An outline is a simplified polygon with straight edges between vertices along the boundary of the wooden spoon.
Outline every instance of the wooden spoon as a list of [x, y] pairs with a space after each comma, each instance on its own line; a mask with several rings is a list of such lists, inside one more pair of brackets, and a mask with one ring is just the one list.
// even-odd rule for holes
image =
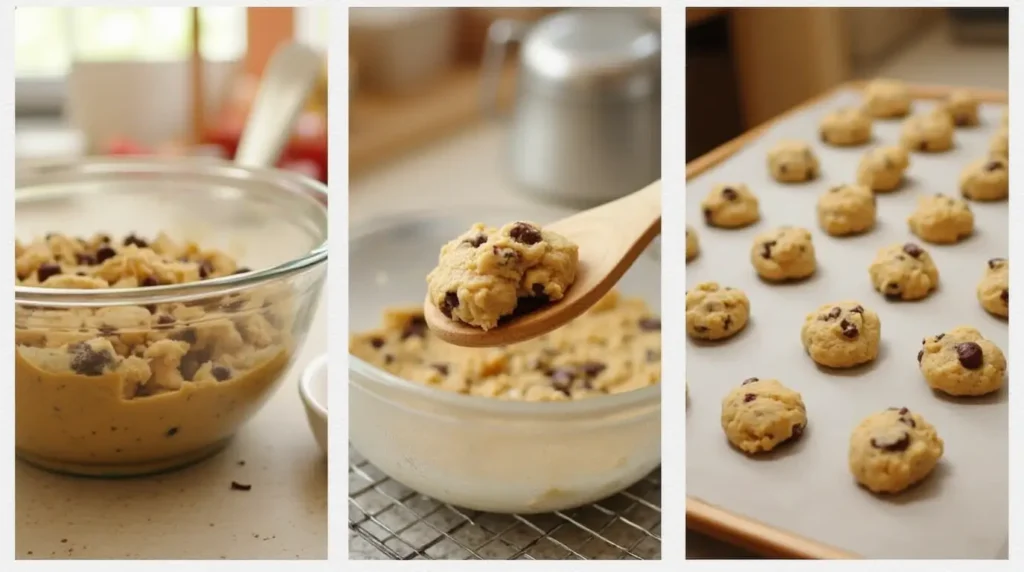
[[659, 181], [620, 199], [543, 226], [547, 230], [561, 234], [579, 246], [579, 265], [575, 281], [567, 291], [564, 298], [524, 315], [505, 319], [496, 327], [487, 331], [446, 317], [431, 302], [428, 295], [424, 304], [424, 316], [429, 327], [437, 337], [451, 344], [466, 347], [489, 347], [505, 345], [537, 337], [560, 327], [582, 314], [607, 294], [661, 230], [661, 185]]

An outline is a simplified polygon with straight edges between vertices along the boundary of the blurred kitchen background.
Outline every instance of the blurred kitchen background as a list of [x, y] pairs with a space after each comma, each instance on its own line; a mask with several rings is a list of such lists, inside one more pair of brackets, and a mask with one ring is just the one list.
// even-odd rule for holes
[[888, 77], [915, 83], [999, 89], [1008, 89], [1008, 8], [687, 8], [687, 162], [788, 109], [847, 80]]
[[[499, 205], [540, 202], [580, 208], [638, 190], [660, 177], [660, 9], [651, 8], [607, 8], [567, 9], [525, 8], [350, 8], [349, 13], [351, 91], [349, 138], [350, 212], [354, 218], [370, 218], [399, 209], [436, 208], [447, 204]], [[489, 30], [495, 39], [508, 48], [486, 51]]]
[[153, 154], [233, 156], [259, 77], [271, 53], [281, 44], [296, 40], [324, 53], [323, 72], [283, 154], [281, 166], [327, 181], [327, 140], [326, 136], [328, 19], [326, 6], [299, 8], [18, 7], [15, 12], [16, 157], [19, 161], [103, 154]]

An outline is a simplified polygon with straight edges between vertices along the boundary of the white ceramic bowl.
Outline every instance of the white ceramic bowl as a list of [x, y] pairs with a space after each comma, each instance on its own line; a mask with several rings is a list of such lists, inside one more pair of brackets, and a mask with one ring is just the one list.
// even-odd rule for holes
[[327, 354], [323, 354], [311, 361], [302, 373], [299, 385], [299, 392], [305, 408], [309, 425], [318, 444], [324, 453], [328, 453], [328, 422], [327, 393], [328, 389], [327, 364]]

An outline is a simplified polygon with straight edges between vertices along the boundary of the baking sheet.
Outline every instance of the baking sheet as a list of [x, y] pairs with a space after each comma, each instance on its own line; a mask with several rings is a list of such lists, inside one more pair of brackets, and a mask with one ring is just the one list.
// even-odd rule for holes
[[[1008, 390], [973, 400], [940, 397], [929, 389], [917, 368], [916, 356], [923, 338], [960, 325], [973, 325], [1009, 355], [1007, 323], [984, 312], [974, 294], [989, 258], [1008, 256], [1008, 202], [970, 203], [975, 215], [975, 236], [955, 246], [925, 244], [910, 233], [906, 221], [920, 194], [940, 192], [958, 196], [958, 175], [967, 163], [986, 154], [990, 139], [1000, 126], [1003, 105], [982, 105], [980, 127], [957, 129], [955, 150], [939, 155], [912, 154], [907, 183], [898, 191], [878, 194], [878, 226], [866, 235], [843, 239], [828, 237], [816, 223], [816, 200], [833, 185], [854, 181], [857, 164], [868, 147], [831, 148], [818, 141], [818, 121], [828, 110], [860, 101], [858, 93], [846, 89], [777, 123], [732, 157], [687, 183], [687, 219], [701, 238], [701, 255], [687, 266], [687, 287], [709, 280], [744, 290], [751, 300], [751, 321], [737, 337], [714, 345], [687, 340], [687, 371], [690, 393], [687, 409], [687, 494], [735, 513], [868, 558], [1004, 558], [1008, 532]], [[945, 442], [944, 458], [930, 477], [920, 485], [892, 498], [877, 497], [857, 485], [847, 467], [849, 434], [863, 417], [891, 406], [906, 406], [919, 412], [934, 425]], [[808, 411], [808, 428], [802, 439], [769, 454], [752, 459], [731, 448], [720, 425], [721, 399], [736, 385], [751, 376], [777, 379], [802, 394]], [[853, 298], [878, 312], [883, 327], [879, 359], [867, 366], [835, 373], [819, 370], [800, 344], [800, 329], [805, 315], [823, 303]], [[867, 268], [880, 246], [914, 240], [931, 253], [940, 272], [940, 288], [921, 302], [889, 302], [872, 289]], [[749, 261], [749, 250], [756, 233], [786, 224], [806, 227], [814, 235], [818, 272], [807, 282], [773, 286], [760, 282]], [[719, 182], [745, 182], [760, 199], [761, 222], [739, 231], [708, 228], [702, 220], [700, 201]], [[766, 170], [766, 153], [782, 137], [811, 142], [822, 166], [822, 177], [804, 185], [775, 184]], [[874, 145], [898, 143], [900, 120], [874, 123]], [[917, 113], [934, 106], [932, 101], [915, 102]]]

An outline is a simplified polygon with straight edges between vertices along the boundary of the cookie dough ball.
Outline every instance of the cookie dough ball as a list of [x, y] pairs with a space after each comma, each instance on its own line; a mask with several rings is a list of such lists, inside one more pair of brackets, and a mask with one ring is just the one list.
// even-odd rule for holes
[[822, 305], [807, 315], [801, 330], [801, 339], [804, 347], [811, 359], [821, 365], [833, 368], [848, 368], [872, 361], [877, 357], [879, 345], [881, 325], [878, 314], [855, 301], [849, 300]]
[[770, 451], [781, 443], [801, 437], [807, 424], [806, 410], [800, 394], [786, 387], [775, 379], [749, 378], [727, 395], [722, 401], [721, 423], [729, 442], [745, 453], [751, 454]]
[[992, 155], [1008, 158], [1009, 147], [1008, 138], [1009, 134], [1008, 127], [1003, 126], [996, 133], [991, 140], [989, 150]]
[[705, 221], [708, 225], [723, 228], [740, 228], [751, 224], [759, 220], [759, 211], [758, 200], [745, 184], [722, 184], [714, 187], [702, 202], [702, 208]]
[[759, 276], [768, 281], [782, 281], [803, 279], [813, 274], [816, 268], [815, 252], [810, 232], [803, 228], [786, 226], [763, 233], [755, 237], [750, 254], [751, 261]]
[[832, 188], [820, 197], [817, 206], [818, 221], [823, 230], [833, 236], [843, 236], [865, 232], [874, 226], [876, 218], [876, 199], [874, 194], [868, 187], [861, 185], [842, 185]]
[[695, 230], [688, 225], [686, 229], [686, 261], [689, 262], [698, 256], [700, 250], [699, 239]]
[[947, 114], [955, 125], [959, 127], [965, 127], [978, 125], [979, 121], [978, 112], [979, 103], [976, 97], [969, 91], [961, 90], [951, 92], [948, 97], [940, 104], [939, 108]]
[[1005, 358], [1001, 350], [989, 340], [985, 339], [976, 328], [961, 326], [947, 332], [923, 339], [923, 346], [918, 355], [919, 367], [926, 381], [931, 388], [953, 396], [979, 396], [995, 392], [1003, 386], [1007, 365]]
[[871, 139], [872, 129], [872, 122], [870, 117], [860, 109], [851, 107], [839, 109], [829, 113], [822, 119], [819, 132], [822, 141], [828, 144], [836, 146], [854, 146], [866, 143]]
[[919, 197], [917, 208], [908, 219], [909, 228], [916, 235], [925, 241], [937, 244], [953, 244], [973, 234], [974, 215], [966, 201], [941, 194]]
[[919, 414], [905, 407], [893, 408], [868, 416], [854, 430], [851, 436], [848, 461], [851, 472], [859, 483], [874, 493], [898, 493], [921, 481], [931, 473], [943, 455], [944, 445], [935, 428]]
[[962, 171], [959, 182], [961, 194], [966, 198], [978, 201], [993, 201], [1007, 198], [1009, 189], [1008, 160], [1004, 157], [994, 155], [988, 158], [979, 159], [972, 162]]
[[925, 297], [938, 286], [939, 273], [930, 254], [918, 245], [913, 243], [890, 245], [879, 250], [869, 268], [869, 272], [874, 288], [888, 299], [895, 300], [917, 300]]
[[694, 338], [706, 340], [719, 340], [733, 336], [744, 328], [748, 321], [750, 310], [750, 303], [745, 293], [735, 288], [723, 287], [714, 282], [705, 282], [697, 285], [686, 293], [686, 326], [688, 334]]
[[784, 140], [777, 143], [768, 153], [768, 168], [773, 178], [777, 181], [785, 183], [796, 183], [809, 181], [815, 179], [819, 172], [819, 163], [810, 146], [803, 142], [791, 140]]
[[874, 148], [866, 153], [859, 164], [857, 172], [857, 182], [868, 187], [875, 192], [888, 192], [896, 189], [903, 182], [904, 173], [909, 165], [909, 154], [901, 145]]
[[1009, 264], [1006, 258], [993, 258], [988, 261], [985, 273], [977, 288], [977, 297], [982, 307], [991, 314], [1004, 318], [1008, 318], [1009, 284]]
[[879, 79], [868, 84], [864, 91], [864, 110], [873, 117], [883, 119], [905, 117], [910, 111], [912, 101], [909, 90], [904, 83], [896, 80]]
[[954, 125], [947, 114], [938, 111], [934, 111], [929, 113], [913, 116], [904, 121], [901, 133], [901, 143], [906, 149], [923, 152], [942, 152], [947, 151], [953, 147]]

